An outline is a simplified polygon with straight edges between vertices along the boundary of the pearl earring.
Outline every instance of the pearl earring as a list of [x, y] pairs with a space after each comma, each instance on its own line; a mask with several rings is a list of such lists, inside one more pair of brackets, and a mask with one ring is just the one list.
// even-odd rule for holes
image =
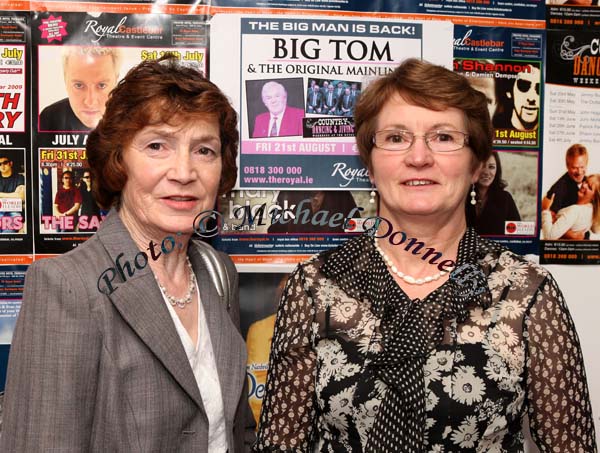
[[473, 206], [474, 205], [477, 203], [476, 197], [476, 193], [474, 184], [473, 183], [472, 188], [470, 194], [471, 198], [470, 202]]
[[370, 204], [374, 204], [376, 200], [375, 201], [376, 193], [373, 187], [370, 193], [370, 197], [369, 202]]

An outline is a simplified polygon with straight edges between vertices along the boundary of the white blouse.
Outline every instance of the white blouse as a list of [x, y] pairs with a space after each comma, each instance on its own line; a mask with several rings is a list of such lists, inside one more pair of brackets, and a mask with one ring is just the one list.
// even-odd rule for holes
[[161, 290], [162, 295], [183, 345], [198, 386], [209, 423], [209, 432], [208, 451], [212, 453], [226, 453], [228, 449], [223, 402], [213, 349], [204, 312], [200, 298], [200, 292], [196, 282], [196, 292], [198, 296], [198, 339], [195, 346], [187, 331], [181, 322], [176, 312]]
[[556, 221], [552, 224], [552, 217], [550, 211], [546, 210], [542, 210], [542, 225], [543, 239], [550, 240], [560, 239], [569, 229], [576, 231], [588, 231], [592, 225], [593, 210], [592, 203], [587, 204], [574, 204], [559, 210], [557, 213]]

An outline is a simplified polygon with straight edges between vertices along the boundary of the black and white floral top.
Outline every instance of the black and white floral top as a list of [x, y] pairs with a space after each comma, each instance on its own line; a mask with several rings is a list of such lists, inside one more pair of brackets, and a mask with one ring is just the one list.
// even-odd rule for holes
[[[597, 452], [595, 434], [583, 361], [576, 331], [561, 293], [549, 272], [468, 229], [460, 243], [457, 264], [472, 263], [482, 269], [484, 293], [464, 299], [456, 295], [465, 293], [450, 279], [422, 300], [410, 300], [392, 278], [370, 237], [364, 235], [300, 264], [288, 280], [278, 311], [256, 451], [333, 452], [378, 452], [372, 432], [386, 433], [389, 427], [378, 426], [378, 414], [392, 396], [404, 410], [407, 405], [423, 406], [422, 423], [411, 436], [422, 445], [398, 446], [397, 451], [440, 452], [523, 452], [522, 418], [528, 414], [532, 437], [542, 452]], [[402, 390], [404, 381], [416, 381], [421, 392]], [[412, 412], [418, 421], [419, 409]], [[400, 379], [387, 379], [395, 373]], [[423, 398], [411, 399], [411, 393]]]

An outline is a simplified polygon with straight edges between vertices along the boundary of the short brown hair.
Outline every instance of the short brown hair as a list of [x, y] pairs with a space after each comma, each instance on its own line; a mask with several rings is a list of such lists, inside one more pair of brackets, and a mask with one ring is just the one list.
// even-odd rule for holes
[[364, 164], [371, 170], [371, 153], [374, 146], [373, 139], [376, 129], [378, 116], [386, 102], [394, 95], [399, 94], [408, 102], [414, 105], [437, 111], [453, 107], [462, 111], [465, 116], [466, 131], [469, 137], [469, 145], [475, 157], [474, 164], [486, 161], [491, 156], [493, 140], [493, 128], [490, 120], [486, 96], [472, 87], [466, 78], [443, 67], [415, 59], [407, 59], [391, 73], [372, 82], [360, 96], [355, 109], [355, 121], [356, 139], [360, 156]]
[[94, 183], [93, 189], [96, 200], [100, 205], [107, 208], [120, 200], [121, 192], [127, 180], [127, 175], [123, 162], [123, 152], [138, 132], [148, 125], [164, 123], [173, 124], [173, 121], [213, 118], [218, 120], [220, 131], [222, 166], [219, 194], [223, 194], [231, 190], [235, 183], [237, 172], [236, 160], [239, 135], [237, 128], [237, 114], [222, 91], [199, 72], [180, 63], [173, 56], [167, 56], [157, 60], [144, 61], [130, 70], [112, 91], [106, 104], [105, 113], [95, 129], [90, 134], [87, 141], [88, 162], [92, 170]]
[[581, 156], [585, 156], [587, 160], [588, 158], [588, 151], [586, 147], [584, 145], [580, 144], [572, 144], [567, 150], [565, 160], [566, 158], [566, 164], [568, 165], [568, 160]]

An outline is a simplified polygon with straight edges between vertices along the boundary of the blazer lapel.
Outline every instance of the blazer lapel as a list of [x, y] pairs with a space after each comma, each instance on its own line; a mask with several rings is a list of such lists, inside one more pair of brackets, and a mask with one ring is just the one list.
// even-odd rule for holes
[[135, 273], [129, 277], [127, 271], [123, 271], [126, 278], [125, 282], [117, 275], [113, 282], [114, 292], [107, 296], [125, 320], [197, 405], [204, 411], [199, 390], [187, 356], [149, 265], [140, 270], [134, 266], [135, 257], [140, 251], [122, 222], [117, 212], [113, 209], [100, 226], [97, 235], [109, 255], [114, 266], [119, 255], [124, 254], [119, 261], [121, 265], [128, 260]]
[[232, 420], [235, 415], [243, 382], [245, 377], [244, 366], [246, 360], [243, 340], [230, 318], [225, 303], [221, 303], [220, 299], [200, 256], [192, 244], [189, 250], [189, 256], [196, 274], [203, 308], [209, 331], [215, 359], [224, 405], [224, 411], [227, 420]]

